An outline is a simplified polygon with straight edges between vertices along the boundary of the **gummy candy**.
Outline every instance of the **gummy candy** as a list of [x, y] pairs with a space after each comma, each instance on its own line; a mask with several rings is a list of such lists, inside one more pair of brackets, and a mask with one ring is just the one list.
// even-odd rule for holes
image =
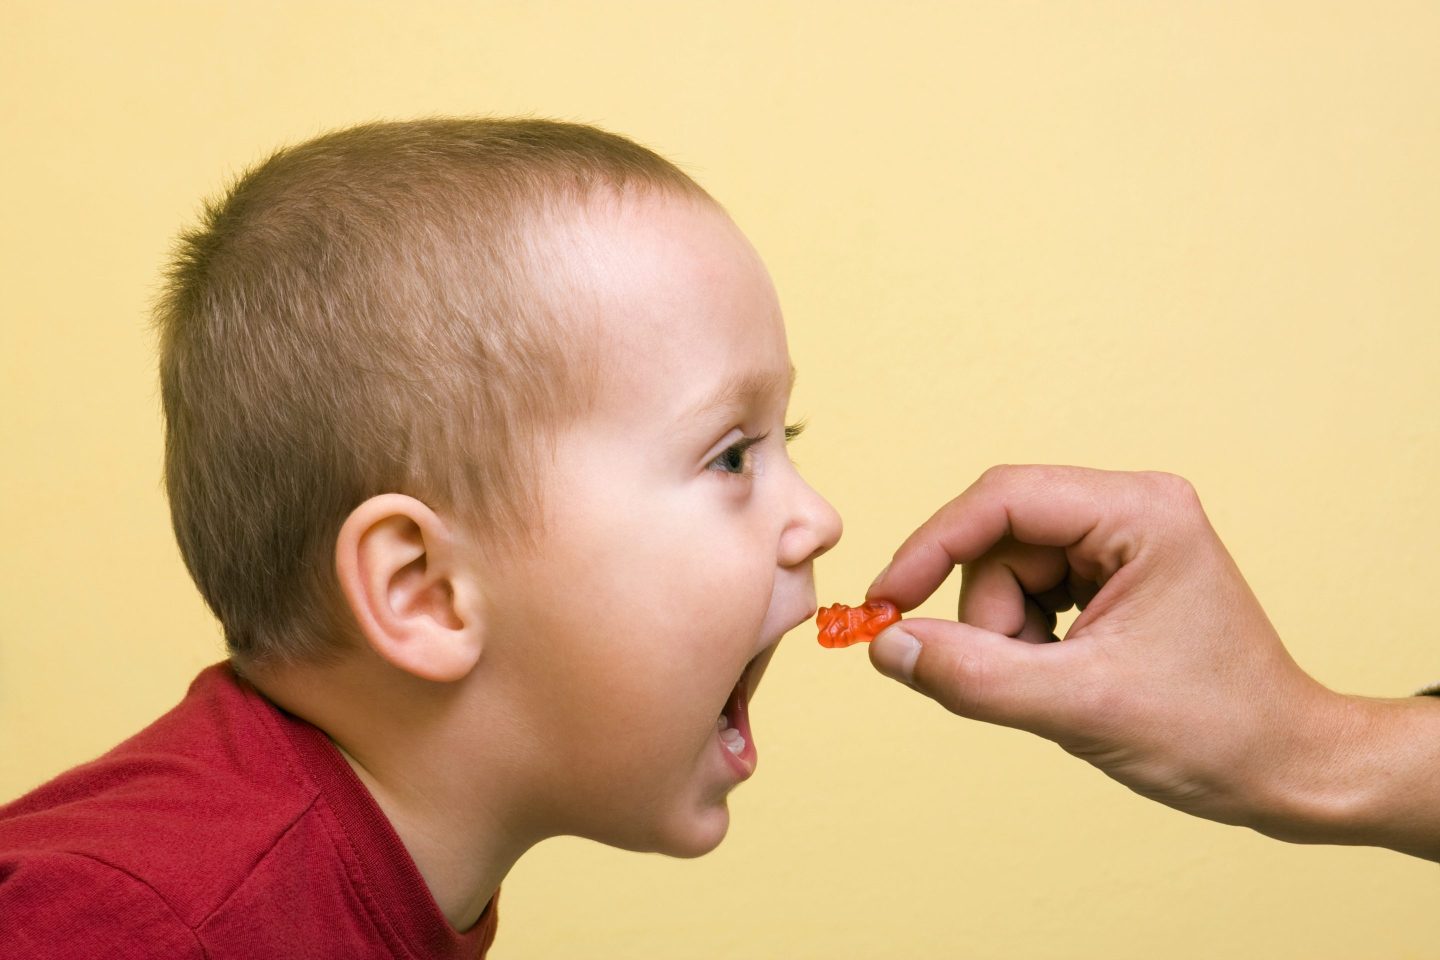
[[816, 623], [819, 628], [819, 643], [826, 648], [844, 647], [860, 642], [870, 642], [881, 630], [902, 619], [895, 604], [887, 600], [870, 600], [857, 608], [838, 603], [821, 609], [817, 612]]

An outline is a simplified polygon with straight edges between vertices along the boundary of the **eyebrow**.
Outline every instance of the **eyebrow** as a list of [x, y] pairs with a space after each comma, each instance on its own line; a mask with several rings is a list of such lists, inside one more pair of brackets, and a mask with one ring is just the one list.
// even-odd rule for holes
[[795, 384], [797, 372], [792, 363], [786, 375], [773, 372], [748, 372], [727, 379], [715, 393], [684, 413], [681, 418], [681, 422], [710, 417], [753, 401], [757, 398], [773, 395], [788, 396]]

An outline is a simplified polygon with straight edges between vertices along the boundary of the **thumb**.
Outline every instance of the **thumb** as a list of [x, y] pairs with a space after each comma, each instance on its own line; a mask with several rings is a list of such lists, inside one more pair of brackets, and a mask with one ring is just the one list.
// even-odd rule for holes
[[870, 645], [870, 661], [879, 672], [908, 685], [958, 715], [1038, 732], [1055, 727], [1063, 701], [1064, 678], [1076, 644], [1055, 643], [1034, 644], [952, 621], [917, 618], [907, 619], [882, 631]]

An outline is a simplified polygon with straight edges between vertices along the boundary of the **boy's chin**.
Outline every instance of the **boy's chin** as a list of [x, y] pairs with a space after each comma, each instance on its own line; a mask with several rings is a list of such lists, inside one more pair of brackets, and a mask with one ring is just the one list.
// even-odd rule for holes
[[703, 831], [696, 830], [684, 837], [676, 838], [677, 842], [658, 851], [672, 857], [690, 859], [708, 854], [719, 846], [728, 831], [729, 820], [728, 811], [721, 807], [718, 826], [713, 826]]
[[730, 814], [724, 803], [698, 811], [693, 811], [687, 816], [678, 816], [671, 821], [660, 825], [652, 834], [643, 838], [634, 838], [633, 842], [612, 844], [640, 852], [651, 852], [682, 859], [691, 859], [705, 855], [718, 847], [728, 832]]

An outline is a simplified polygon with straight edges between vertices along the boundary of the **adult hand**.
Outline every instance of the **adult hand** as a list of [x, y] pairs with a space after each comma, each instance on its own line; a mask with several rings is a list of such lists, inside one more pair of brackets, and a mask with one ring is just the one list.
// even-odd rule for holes
[[[1113, 473], [1062, 467], [1006, 467], [993, 469], [909, 536], [866, 594], [911, 610], [937, 590], [956, 564], [964, 566], [958, 622], [910, 618], [882, 633], [870, 646], [873, 664], [957, 714], [1030, 731], [1053, 741], [1140, 794], [1187, 812], [1293, 841], [1376, 844], [1440, 861], [1440, 701], [1429, 697], [1378, 701], [1335, 694], [1308, 676], [1293, 660], [1209, 523], [1190, 484], [1171, 475]], [[1076, 605], [1082, 610], [1061, 642], [1053, 642], [1057, 613]]]

